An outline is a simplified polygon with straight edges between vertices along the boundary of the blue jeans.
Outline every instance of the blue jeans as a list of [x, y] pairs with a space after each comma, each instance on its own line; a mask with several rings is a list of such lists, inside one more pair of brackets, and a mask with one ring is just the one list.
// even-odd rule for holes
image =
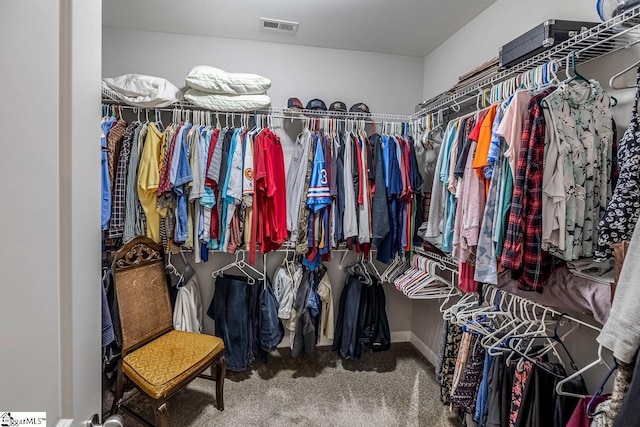
[[215, 282], [215, 292], [207, 313], [215, 321], [215, 335], [223, 339], [225, 347], [225, 353], [227, 364], [227, 369], [234, 371], [244, 371], [252, 361], [248, 360], [248, 352], [250, 343], [249, 336], [249, 318], [248, 283], [246, 277], [224, 275], [217, 278]]

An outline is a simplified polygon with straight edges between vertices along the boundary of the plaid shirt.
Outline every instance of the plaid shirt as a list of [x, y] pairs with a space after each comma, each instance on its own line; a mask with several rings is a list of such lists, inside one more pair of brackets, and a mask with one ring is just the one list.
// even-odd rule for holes
[[505, 267], [515, 270], [521, 270], [522, 275], [519, 279], [519, 288], [541, 292], [544, 282], [550, 273], [552, 268], [551, 257], [548, 253], [542, 250], [542, 188], [544, 165], [544, 147], [546, 126], [543, 112], [540, 102], [554, 90], [548, 89], [531, 98], [528, 108], [528, 112], [523, 129], [522, 143], [518, 159], [510, 214], [501, 262]]
[[119, 159], [121, 147], [127, 126], [126, 121], [119, 119], [111, 128], [107, 137], [107, 145], [108, 151], [107, 155], [108, 159], [108, 167], [111, 186], [110, 188], [114, 188], [115, 175], [117, 163]]
[[124, 233], [125, 221], [125, 205], [126, 183], [128, 172], [128, 167], [133, 139], [134, 131], [138, 123], [131, 123], [126, 129], [115, 172], [114, 186], [112, 196], [112, 206], [111, 215], [107, 237], [111, 239], [122, 238]]

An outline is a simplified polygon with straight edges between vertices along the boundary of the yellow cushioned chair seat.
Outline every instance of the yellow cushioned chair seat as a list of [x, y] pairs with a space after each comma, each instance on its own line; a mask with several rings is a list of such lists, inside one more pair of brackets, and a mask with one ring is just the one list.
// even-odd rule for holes
[[173, 330], [131, 353], [124, 357], [122, 366], [124, 374], [140, 387], [144, 392], [154, 399], [167, 396], [180, 382], [211, 364], [214, 358], [224, 350], [224, 344], [220, 338], [213, 336]]

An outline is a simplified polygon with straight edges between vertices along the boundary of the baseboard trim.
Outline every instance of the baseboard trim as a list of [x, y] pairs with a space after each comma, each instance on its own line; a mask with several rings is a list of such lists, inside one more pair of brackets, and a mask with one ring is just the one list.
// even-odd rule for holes
[[415, 346], [417, 350], [427, 358], [432, 365], [436, 366], [437, 362], [437, 355], [421, 340], [414, 334], [410, 332], [410, 342]]
[[391, 332], [390, 336], [391, 338], [391, 342], [393, 343], [410, 342], [412, 333], [410, 332], [412, 331], [398, 331], [394, 332]]

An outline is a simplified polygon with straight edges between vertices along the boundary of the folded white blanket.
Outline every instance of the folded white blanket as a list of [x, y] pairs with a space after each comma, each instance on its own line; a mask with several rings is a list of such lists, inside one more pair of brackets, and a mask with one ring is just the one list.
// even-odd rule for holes
[[201, 65], [193, 68], [185, 78], [186, 85], [190, 88], [203, 92], [222, 95], [256, 95], [265, 94], [271, 85], [271, 80], [259, 75], [246, 73], [229, 73], [223, 70], [209, 66]]
[[185, 100], [195, 105], [209, 110], [227, 112], [249, 112], [268, 109], [272, 101], [268, 95], [239, 95], [235, 96], [225, 95], [218, 95], [200, 92], [193, 89], [188, 89], [184, 96]]

